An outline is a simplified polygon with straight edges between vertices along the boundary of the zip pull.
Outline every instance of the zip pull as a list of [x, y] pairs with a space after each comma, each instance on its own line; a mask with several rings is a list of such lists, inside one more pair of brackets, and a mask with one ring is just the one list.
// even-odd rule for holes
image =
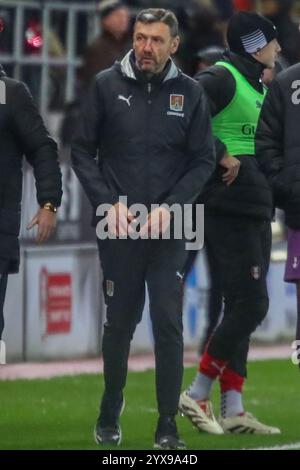
[[147, 85], [148, 93], [149, 97], [148, 102], [149, 105], [152, 104], [152, 99], [151, 101], [150, 96], [152, 89], [152, 87], [150, 82], [149, 81]]

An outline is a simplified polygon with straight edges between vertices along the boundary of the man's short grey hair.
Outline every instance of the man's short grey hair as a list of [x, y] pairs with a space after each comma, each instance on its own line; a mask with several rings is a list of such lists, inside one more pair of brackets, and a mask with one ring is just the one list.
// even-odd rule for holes
[[145, 24], [149, 24], [157, 22], [161, 22], [169, 26], [170, 32], [172, 37], [178, 36], [179, 32], [178, 20], [173, 12], [169, 10], [156, 8], [151, 8], [143, 10], [137, 15], [135, 23], [139, 22]]

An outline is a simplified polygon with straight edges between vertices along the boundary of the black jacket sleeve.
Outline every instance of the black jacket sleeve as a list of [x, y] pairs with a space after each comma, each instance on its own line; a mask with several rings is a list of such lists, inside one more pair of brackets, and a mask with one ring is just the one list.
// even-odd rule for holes
[[61, 204], [62, 190], [61, 172], [59, 167], [57, 146], [54, 140], [50, 136], [27, 88], [22, 82], [18, 82], [14, 91], [14, 99], [12, 113], [12, 127], [20, 146], [26, 157], [26, 158], [33, 168], [35, 178], [38, 204], [42, 205], [47, 202], [50, 202], [57, 207]]
[[280, 191], [284, 190], [281, 172], [283, 168], [284, 154], [283, 143], [284, 145], [283, 126], [283, 106], [281, 94], [278, 82], [275, 79], [271, 84], [264, 102], [261, 112], [259, 121], [256, 132], [255, 144], [256, 146], [256, 157], [261, 169], [267, 177], [274, 191]]
[[[211, 115], [213, 117], [223, 110], [231, 101], [235, 93], [235, 82], [231, 74], [226, 69], [216, 66], [207, 71], [199, 73], [195, 76], [196, 81], [202, 85], [207, 96], [209, 104]], [[225, 153], [227, 150], [226, 145], [218, 138], [214, 137], [216, 152], [216, 158], [217, 164], [223, 158]]]
[[205, 184], [215, 169], [215, 152], [213, 139], [211, 131], [210, 113], [204, 91], [201, 89], [199, 101], [191, 121], [186, 143], [186, 151], [189, 159], [185, 174], [177, 183], [165, 201], [169, 205], [176, 203], [182, 204], [190, 202], [195, 199], [202, 191]]
[[94, 209], [100, 204], [106, 203], [111, 204], [118, 202], [118, 195], [114, 194], [108, 186], [97, 162], [98, 151], [101, 143], [101, 127], [105, 114], [103, 100], [100, 94], [96, 79], [90, 89], [87, 98], [81, 106], [81, 112], [74, 138], [72, 141], [71, 155], [73, 168], [85, 191]]

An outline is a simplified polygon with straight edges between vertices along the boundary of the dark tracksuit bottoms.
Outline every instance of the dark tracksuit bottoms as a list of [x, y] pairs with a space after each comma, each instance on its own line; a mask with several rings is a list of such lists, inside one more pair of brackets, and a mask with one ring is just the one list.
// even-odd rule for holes
[[[223, 310], [223, 295], [220, 271], [220, 264], [218, 259], [216, 258], [213, 247], [209, 245], [209, 240], [205, 240], [205, 252], [208, 271], [210, 282], [209, 294], [207, 310], [207, 323], [205, 332], [199, 344], [199, 353], [202, 354], [208, 341], [218, 324], [220, 320]], [[193, 266], [198, 255], [198, 250], [193, 250], [189, 252], [187, 264], [185, 268], [184, 278], [186, 280], [193, 267]]]
[[[209, 270], [213, 288], [210, 293], [211, 297], [215, 295], [215, 299], [210, 300], [209, 307], [211, 328], [207, 335], [210, 340], [208, 346], [208, 352], [211, 356], [228, 361], [228, 367], [243, 377], [247, 375], [247, 359], [251, 334], [263, 320], [268, 310], [268, 296], [266, 278], [269, 267], [271, 247], [271, 227], [270, 222], [243, 216], [219, 215], [206, 214], [205, 219], [205, 247], [208, 257]], [[222, 291], [224, 302], [224, 311], [222, 320], [217, 327], [221, 307], [220, 302], [220, 290]], [[189, 270], [197, 254], [191, 251], [185, 269]]]
[[125, 386], [127, 373], [127, 365], [131, 340], [137, 325], [141, 321], [145, 300], [145, 290], [147, 285], [149, 297], [149, 306], [153, 332], [156, 367], [156, 392], [159, 414], [173, 416], [177, 413], [183, 373], [183, 336], [182, 313], [183, 290], [182, 273], [186, 260], [186, 252], [184, 246], [184, 240], [143, 240], [120, 239], [116, 240], [98, 240], [99, 253], [104, 277], [103, 287], [107, 308], [102, 347], [104, 366], [105, 391], [112, 397], [117, 397]]
[[269, 266], [271, 246], [271, 223], [267, 221], [238, 216], [231, 216], [207, 215], [205, 221], [205, 236], [214, 250], [216, 258], [220, 261], [221, 282], [223, 287], [225, 308], [223, 318], [210, 340], [207, 351], [211, 356], [228, 361], [228, 367], [242, 376], [246, 376], [246, 367], [250, 336], [266, 316], [269, 304], [266, 278]]

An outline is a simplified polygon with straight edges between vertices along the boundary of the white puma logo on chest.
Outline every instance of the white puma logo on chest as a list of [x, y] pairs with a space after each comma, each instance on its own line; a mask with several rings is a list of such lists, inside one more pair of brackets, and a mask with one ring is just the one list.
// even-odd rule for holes
[[126, 102], [130, 108], [131, 103], [130, 105], [130, 101], [132, 97], [132, 95], [130, 95], [127, 99], [126, 97], [122, 95], [118, 95], [118, 99]]

